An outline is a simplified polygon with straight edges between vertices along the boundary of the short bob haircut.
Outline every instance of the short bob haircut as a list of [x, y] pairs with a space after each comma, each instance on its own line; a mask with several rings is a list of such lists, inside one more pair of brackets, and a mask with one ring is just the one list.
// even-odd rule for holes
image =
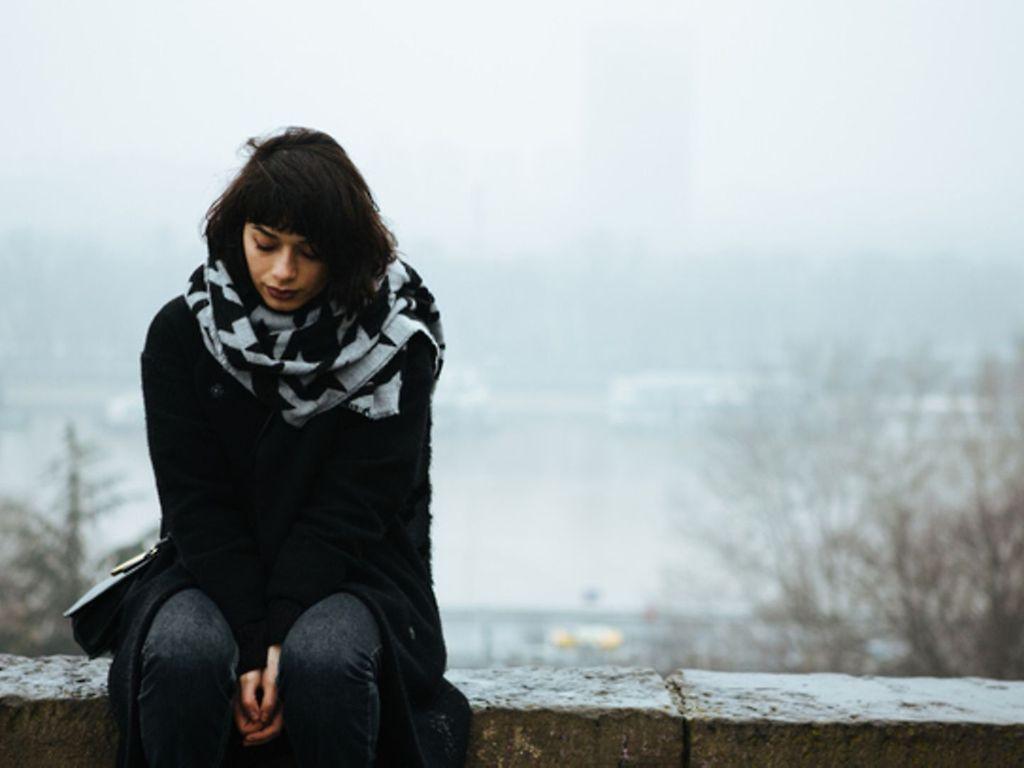
[[315, 254], [327, 261], [329, 276], [326, 288], [348, 312], [357, 312], [373, 300], [379, 280], [396, 257], [397, 240], [382, 221], [378, 207], [364, 179], [341, 146], [331, 136], [317, 130], [292, 126], [273, 136], [248, 138], [244, 146], [250, 150], [248, 160], [206, 214], [204, 235], [209, 249], [224, 261], [234, 280], [251, 280], [243, 249], [242, 230], [247, 221], [305, 237]]

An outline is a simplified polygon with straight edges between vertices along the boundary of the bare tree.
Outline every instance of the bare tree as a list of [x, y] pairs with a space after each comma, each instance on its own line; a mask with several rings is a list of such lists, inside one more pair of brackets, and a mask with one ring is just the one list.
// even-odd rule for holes
[[907, 674], [976, 675], [1011, 678], [1024, 677], [1024, 345], [1019, 343], [1014, 359], [1006, 362], [990, 357], [983, 360], [965, 392], [953, 393], [948, 400], [956, 405], [944, 412], [939, 432], [945, 448], [943, 465], [928, 478], [932, 493], [916, 497], [878, 496], [867, 512], [875, 538], [862, 540], [858, 555], [870, 571], [890, 575], [886, 581], [874, 576], [875, 608], [889, 629], [902, 638], [908, 650], [896, 667]]
[[70, 622], [62, 614], [90, 585], [101, 578], [110, 560], [109, 554], [96, 563], [86, 562], [85, 533], [98, 519], [123, 503], [126, 497], [117, 490], [118, 476], [96, 476], [94, 468], [100, 457], [96, 446], [83, 443], [78, 437], [73, 423], [69, 422], [64, 429], [62, 454], [48, 465], [47, 476], [54, 486], [53, 502], [46, 508], [38, 508], [26, 502], [8, 498], [0, 498], [0, 596], [0, 648], [8, 652], [35, 655], [54, 653], [81, 653], [72, 636]]
[[704, 474], [728, 511], [728, 524], [704, 533], [746, 580], [759, 618], [775, 626], [765, 651], [776, 655], [779, 668], [910, 674], [982, 674], [996, 678], [1024, 675], [1024, 410], [1024, 347], [1021, 343], [1014, 361], [984, 360], [975, 376], [961, 383], [952, 369], [922, 349], [901, 360], [868, 360], [856, 350], [838, 349], [798, 356], [788, 376], [767, 383], [754, 393], [748, 409], [717, 418]]

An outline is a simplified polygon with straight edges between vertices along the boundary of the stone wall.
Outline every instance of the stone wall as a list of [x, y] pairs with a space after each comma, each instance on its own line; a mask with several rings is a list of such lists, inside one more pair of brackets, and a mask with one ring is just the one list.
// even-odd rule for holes
[[[1024, 683], [976, 678], [893, 678], [819, 674], [795, 675], [679, 670], [665, 679], [645, 668], [601, 667], [569, 669], [518, 667], [514, 668], [449, 670], [447, 677], [466, 693], [475, 711], [468, 766], [832, 766], [1024, 766]], [[81, 656], [24, 657], [0, 654], [0, 768], [50, 766], [93, 768], [113, 765], [117, 733], [108, 711], [105, 688], [108, 659], [88, 660]]]

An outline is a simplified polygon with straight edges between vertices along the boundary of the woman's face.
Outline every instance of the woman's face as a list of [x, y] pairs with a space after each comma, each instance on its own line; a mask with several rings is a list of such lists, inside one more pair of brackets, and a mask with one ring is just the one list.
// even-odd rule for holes
[[327, 284], [329, 273], [327, 263], [320, 258], [302, 236], [283, 232], [260, 224], [245, 222], [242, 235], [245, 255], [252, 281], [263, 300], [272, 309], [287, 311], [297, 309], [319, 293]]

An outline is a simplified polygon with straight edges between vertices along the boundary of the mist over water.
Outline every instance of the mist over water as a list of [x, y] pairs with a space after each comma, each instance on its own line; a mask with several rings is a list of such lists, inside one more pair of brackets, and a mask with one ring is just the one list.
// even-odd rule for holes
[[104, 469], [121, 475], [129, 500], [88, 534], [93, 555], [143, 535], [160, 521], [143, 428], [137, 358], [150, 320], [207, 254], [200, 233], [203, 214], [241, 163], [244, 139], [295, 124], [323, 129], [342, 143], [367, 180], [405, 258], [424, 278], [440, 306], [448, 351], [435, 402], [433, 481], [435, 583], [443, 608], [605, 608], [639, 612], [657, 605], [708, 613], [742, 607], [747, 597], [734, 569], [697, 532], [730, 518], [701, 475], [708, 421], [745, 385], [783, 369], [796, 350], [848, 348], [866, 358], [900, 358], [927, 347], [951, 370], [968, 371], [983, 354], [1007, 354], [1024, 334], [1024, 167], [1022, 5], [1009, 2], [758, 2], [523, 3], [501, 8], [472, 3], [296, 4], [285, 14], [267, 2], [211, 7], [190, 1], [156, 11], [121, 2], [59, 7], [17, 1], [0, 35], [10, 65], [0, 70], [0, 94], [11, 109], [0, 128], [0, 494], [46, 503], [45, 463], [59, 453], [62, 426], [71, 418], [102, 452]]

